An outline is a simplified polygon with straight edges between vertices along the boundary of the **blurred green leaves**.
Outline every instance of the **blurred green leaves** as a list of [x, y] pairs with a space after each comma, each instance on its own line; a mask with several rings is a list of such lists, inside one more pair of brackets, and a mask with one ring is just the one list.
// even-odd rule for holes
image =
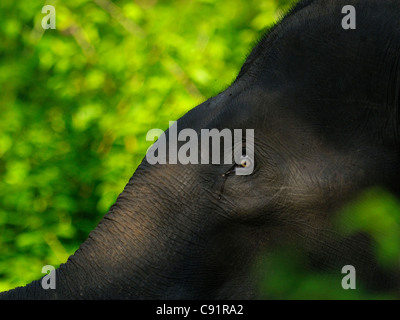
[[[141, 0], [115, 0], [25, 1], [1, 0], [0, 8], [0, 290], [5, 290], [39, 278], [42, 266], [47, 264], [58, 265], [77, 249], [115, 200], [143, 157], [150, 143], [145, 140], [146, 131], [153, 128], [167, 129], [169, 120], [175, 120], [202, 101], [224, 89], [233, 81], [253, 44], [262, 34], [262, 29], [272, 24], [293, 0], [233, 0], [228, 2], [211, 0], [173, 1]], [[48, 4], [56, 7], [57, 30], [42, 30], [42, 7]]]
[[346, 206], [339, 214], [336, 218], [337, 229], [341, 231], [343, 235], [348, 235], [360, 232], [364, 232], [370, 235], [374, 242], [375, 254], [381, 264], [388, 268], [398, 268], [400, 264], [400, 201], [393, 195], [381, 188], [376, 187], [367, 190], [362, 194], [358, 200], [353, 203]]

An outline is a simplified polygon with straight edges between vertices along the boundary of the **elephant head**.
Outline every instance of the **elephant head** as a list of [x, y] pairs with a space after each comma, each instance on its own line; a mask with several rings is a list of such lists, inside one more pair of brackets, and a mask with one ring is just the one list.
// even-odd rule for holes
[[[113, 206], [76, 252], [56, 270], [57, 286], [55, 290], [43, 290], [40, 280], [2, 294], [0, 298], [118, 299], [211, 299], [252, 298], [257, 296], [262, 254], [288, 245], [298, 249], [314, 269], [340, 273], [343, 265], [354, 265], [369, 290], [400, 290], [398, 272], [386, 273], [373, 257], [374, 244], [366, 234], [343, 237], [335, 231], [332, 222], [337, 211], [366, 188], [379, 184], [398, 194], [399, 164], [400, 23], [400, 5], [396, 0], [305, 0], [298, 4], [260, 40], [247, 58], [236, 79], [226, 90], [202, 103], [180, 118], [157, 142], [166, 142], [166, 148], [157, 152], [167, 154], [165, 163], [154, 163], [145, 157]], [[170, 137], [189, 128], [199, 139], [203, 130], [242, 130], [242, 137], [231, 142], [230, 149], [239, 150], [246, 161], [235, 161], [235, 151], [230, 162], [189, 163], [172, 162]], [[343, 29], [343, 6], [351, 4], [357, 11], [357, 29]], [[184, 146], [187, 140], [178, 138], [175, 151]], [[254, 139], [245, 139], [246, 129], [254, 132]], [[211, 150], [222, 150], [221, 159], [228, 150], [221, 145]], [[249, 165], [249, 174], [236, 174]], [[198, 143], [199, 154], [205, 155]], [[254, 153], [249, 156], [249, 143]]]

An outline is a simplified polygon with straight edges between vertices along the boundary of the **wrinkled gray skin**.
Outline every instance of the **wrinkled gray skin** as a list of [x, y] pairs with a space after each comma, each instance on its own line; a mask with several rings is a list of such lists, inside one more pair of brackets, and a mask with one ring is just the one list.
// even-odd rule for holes
[[[316, 0], [301, 2], [261, 40], [247, 59], [234, 83], [223, 92], [198, 106], [178, 120], [178, 129], [224, 128], [255, 129], [255, 171], [249, 176], [223, 175], [232, 165], [151, 165], [144, 159], [108, 213], [72, 257], [57, 270], [57, 290], [42, 290], [40, 280], [0, 295], [6, 299], [79, 299], [216, 298], [253, 298], [257, 296], [257, 276], [252, 271], [260, 260], [260, 254], [278, 246], [295, 245], [315, 270], [340, 273], [342, 266], [349, 264], [356, 266], [357, 277], [372, 292], [387, 291], [399, 293], [399, 273], [387, 273], [379, 267], [373, 255], [374, 242], [364, 234], [342, 238], [334, 231], [331, 222], [336, 210], [369, 186], [381, 185], [398, 194], [399, 170], [400, 2], [396, 0]], [[342, 30], [342, 6], [351, 4], [357, 9], [357, 30]]]

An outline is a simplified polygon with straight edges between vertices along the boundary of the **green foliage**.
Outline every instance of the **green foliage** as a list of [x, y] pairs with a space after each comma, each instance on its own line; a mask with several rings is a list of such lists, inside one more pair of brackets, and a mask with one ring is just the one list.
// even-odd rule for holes
[[[292, 1], [254, 0], [230, 0], [229, 2], [212, 0], [173, 1], [141, 0], [116, 0], [23, 1], [1, 0], [0, 5], [0, 272], [0, 291], [24, 284], [40, 277], [42, 266], [48, 264], [57, 266], [76, 250], [112, 204], [140, 162], [151, 142], [145, 141], [145, 135], [150, 128], [167, 129], [169, 120], [175, 120], [202, 101], [224, 89], [233, 81], [253, 44], [261, 36], [263, 28], [272, 24]], [[56, 7], [56, 30], [42, 30], [42, 7], [48, 3]]]
[[365, 191], [358, 200], [342, 209], [336, 219], [336, 228], [345, 236], [351, 235], [359, 232], [363, 232], [371, 236], [374, 243], [375, 255], [383, 267], [394, 269], [399, 267], [400, 255], [400, 200], [381, 188], [376, 187]]

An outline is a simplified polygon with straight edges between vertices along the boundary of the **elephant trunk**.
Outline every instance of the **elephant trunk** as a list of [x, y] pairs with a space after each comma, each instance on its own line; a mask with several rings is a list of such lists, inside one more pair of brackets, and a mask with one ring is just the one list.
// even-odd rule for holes
[[[42, 280], [37, 280], [26, 286], [0, 294], [0, 299], [109, 299], [216, 298], [219, 294], [214, 288], [221, 288], [226, 283], [232, 283], [235, 272], [226, 272], [242, 265], [247, 260], [244, 256], [237, 263], [238, 256], [233, 257], [232, 253], [237, 252], [233, 238], [228, 246], [225, 241], [230, 241], [228, 233], [237, 235], [237, 230], [232, 230], [225, 218], [208, 211], [206, 215], [196, 208], [197, 199], [210, 199], [200, 191], [209, 192], [188, 183], [188, 176], [196, 181], [188, 171], [180, 173], [162, 166], [151, 166], [143, 161], [115, 203], [82, 245], [68, 260], [55, 271], [56, 289], [42, 289]], [[183, 199], [190, 199], [191, 203], [182, 203]], [[248, 254], [248, 249], [241, 248], [243, 253]], [[170, 186], [172, 179], [175, 179], [174, 187]], [[241, 283], [242, 293], [247, 291]], [[222, 234], [215, 231], [227, 230]], [[166, 172], [175, 176], [167, 177]], [[228, 294], [223, 298], [230, 298]], [[204, 207], [206, 203], [199, 205]]]

